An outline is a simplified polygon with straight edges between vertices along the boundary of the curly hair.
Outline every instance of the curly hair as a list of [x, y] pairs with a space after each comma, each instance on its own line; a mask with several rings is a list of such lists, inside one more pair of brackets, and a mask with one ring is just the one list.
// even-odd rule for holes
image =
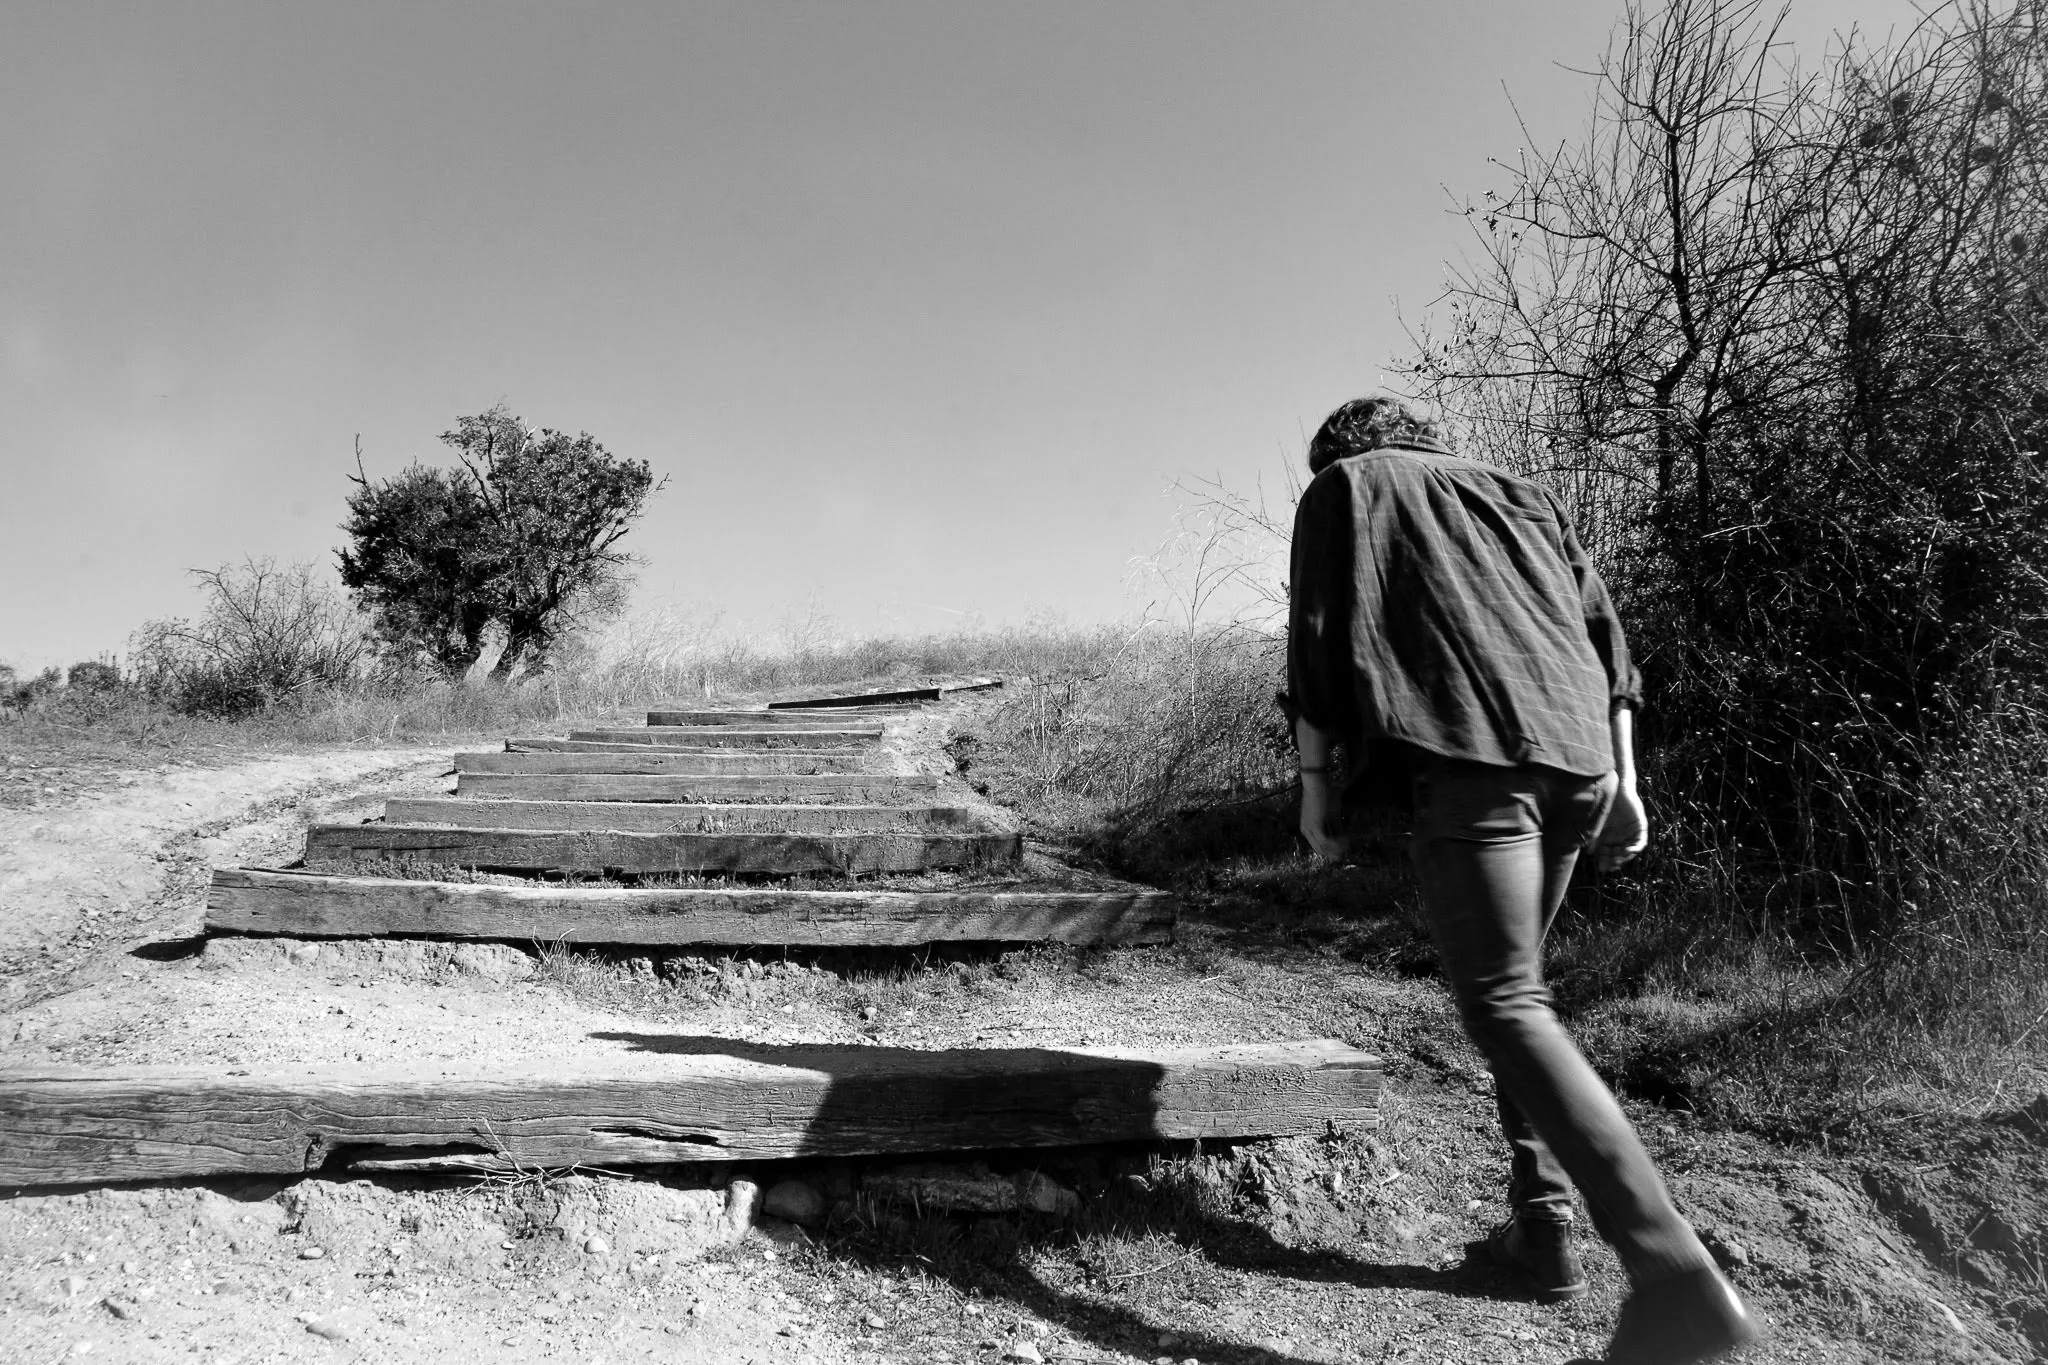
[[1439, 425], [1428, 407], [1393, 394], [1378, 393], [1351, 400], [1330, 413], [1309, 444], [1308, 461], [1312, 477], [1340, 458], [1387, 446], [1417, 444], [1437, 446], [1441, 438]]

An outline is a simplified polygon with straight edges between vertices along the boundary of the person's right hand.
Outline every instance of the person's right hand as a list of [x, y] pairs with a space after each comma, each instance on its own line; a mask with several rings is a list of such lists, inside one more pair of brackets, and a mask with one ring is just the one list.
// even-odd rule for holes
[[1348, 838], [1343, 829], [1338, 807], [1327, 775], [1322, 773], [1301, 773], [1300, 778], [1302, 787], [1301, 832], [1316, 857], [1329, 863], [1342, 861], [1348, 850]]
[[1649, 834], [1647, 814], [1633, 781], [1619, 784], [1605, 821], [1595, 841], [1595, 853], [1601, 870], [1610, 871], [1623, 865], [1642, 852], [1647, 845]]

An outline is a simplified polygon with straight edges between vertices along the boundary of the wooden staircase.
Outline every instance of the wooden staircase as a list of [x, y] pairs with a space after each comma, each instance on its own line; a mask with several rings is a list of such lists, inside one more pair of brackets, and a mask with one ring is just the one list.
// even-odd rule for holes
[[[889, 771], [883, 740], [947, 692], [886, 694], [872, 707], [844, 697], [754, 711], [652, 710], [646, 726], [507, 740], [504, 752], [457, 754], [453, 795], [389, 797], [379, 821], [314, 824], [299, 868], [216, 868], [208, 897], [206, 932], [314, 938], [427, 938], [622, 946], [912, 946], [943, 941], [1147, 945], [1170, 941], [1178, 911], [1170, 895], [1100, 878], [1030, 876], [1020, 833], [941, 774]], [[335, 1164], [365, 1169], [488, 1169], [1063, 1145], [1144, 1138], [1268, 1136], [1377, 1122], [1379, 1061], [1333, 1041], [1138, 1052], [1080, 1049], [770, 1048], [697, 1039], [690, 1048], [633, 1059], [599, 1058], [574, 1074], [444, 1071], [429, 1077], [316, 1066], [261, 1076], [157, 1071], [28, 1074], [0, 1077], [0, 1186], [181, 1178], [237, 1171], [311, 1171]]]

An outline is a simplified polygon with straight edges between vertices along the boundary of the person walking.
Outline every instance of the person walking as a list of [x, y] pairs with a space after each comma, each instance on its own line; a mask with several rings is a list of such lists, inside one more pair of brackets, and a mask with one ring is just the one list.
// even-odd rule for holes
[[1640, 684], [1611, 601], [1558, 499], [1541, 485], [1449, 450], [1427, 410], [1393, 395], [1372, 395], [1339, 406], [1309, 444], [1310, 481], [1297, 508], [1291, 549], [1289, 683], [1302, 786], [1301, 832], [1317, 856], [1340, 859], [1346, 849], [1330, 760], [1341, 745], [1353, 792], [1405, 793], [1414, 813], [1412, 854], [1433, 939], [1465, 1029], [1491, 1066], [1511, 1165], [1509, 1218], [1473, 1251], [1519, 1271], [1544, 1301], [1576, 1299], [1588, 1288], [1572, 1244], [1574, 1183], [1631, 1281], [1606, 1358], [1614, 1365], [1675, 1365], [1714, 1358], [1757, 1338], [1759, 1328], [1681, 1214], [1624, 1113], [1555, 1019], [1541, 969], [1541, 945], [1583, 849], [1613, 868], [1643, 850], [1649, 834], [1634, 767], [1633, 720]]

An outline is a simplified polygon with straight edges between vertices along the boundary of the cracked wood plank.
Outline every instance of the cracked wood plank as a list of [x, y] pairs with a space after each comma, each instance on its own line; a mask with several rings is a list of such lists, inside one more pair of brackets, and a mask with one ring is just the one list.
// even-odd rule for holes
[[812, 774], [680, 773], [665, 769], [650, 773], [615, 774], [603, 773], [461, 772], [457, 779], [457, 796], [575, 801], [680, 802], [831, 802], [908, 804], [934, 796], [939, 790], [939, 778], [930, 774]]
[[392, 797], [386, 800], [383, 819], [389, 824], [438, 824], [476, 828], [674, 833], [763, 832], [810, 833], [880, 833], [930, 829], [985, 832], [993, 828], [980, 813], [967, 807], [931, 806], [668, 803]]
[[905, 706], [862, 707], [854, 716], [841, 709], [812, 710], [790, 709], [775, 710], [654, 709], [647, 712], [647, 724], [652, 727], [716, 727], [773, 728], [779, 730], [799, 730], [809, 728], [842, 728], [855, 719], [868, 726], [917, 714], [918, 708]]
[[862, 708], [868, 706], [937, 701], [953, 694], [1001, 688], [1001, 680], [982, 678], [960, 683], [942, 684], [928, 687], [864, 693], [821, 696], [766, 703], [769, 710]]
[[579, 730], [571, 731], [567, 737], [573, 741], [701, 748], [786, 749], [808, 750], [857, 748], [875, 744], [884, 735], [880, 728], [818, 729], [743, 729], [736, 727], [665, 726], [659, 727]]
[[1021, 1048], [927, 1051], [870, 1046], [769, 1045], [651, 1030], [596, 1034], [575, 1064], [445, 1064], [265, 1069], [235, 1076], [219, 1069], [17, 1067], [0, 1073], [0, 1187], [34, 1187], [184, 1179], [240, 1173], [293, 1174], [402, 1155], [534, 1168], [1030, 1148], [1130, 1141], [1270, 1137], [1376, 1126], [1382, 1070], [1378, 1059], [1335, 1040], [1156, 1050]]
[[858, 875], [915, 873], [942, 869], [995, 868], [1016, 863], [1022, 857], [1022, 837], [1015, 832], [937, 833], [797, 834], [776, 832], [662, 833], [585, 830], [562, 831], [409, 825], [328, 823], [311, 825], [306, 834], [305, 855], [307, 862], [423, 864], [509, 871], [650, 874], [670, 872], [708, 872], [793, 875], [807, 873]]
[[1026, 889], [931, 892], [795, 889], [783, 887], [637, 888], [478, 884], [222, 867], [213, 871], [206, 922], [207, 931], [307, 937], [404, 937], [666, 946], [716, 944], [901, 946], [940, 941], [1136, 944], [1170, 942], [1178, 908], [1173, 896], [1144, 888], [1067, 892]]
[[809, 752], [738, 753], [728, 752], [656, 752], [648, 745], [588, 745], [572, 741], [509, 739], [507, 753], [458, 753], [453, 761], [457, 773], [597, 774], [800, 774], [851, 773], [859, 771], [865, 755], [857, 753]]

